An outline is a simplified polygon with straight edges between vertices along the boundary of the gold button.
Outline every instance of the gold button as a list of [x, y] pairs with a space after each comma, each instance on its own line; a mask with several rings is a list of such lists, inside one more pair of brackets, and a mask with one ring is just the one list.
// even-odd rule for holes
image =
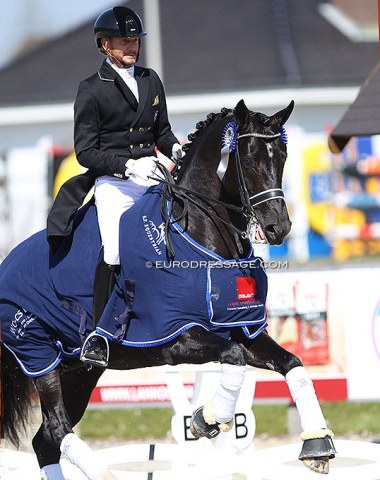
[[145, 130], [143, 129], [145, 128], [140, 127], [139, 130], [140, 132]]
[[140, 144], [140, 148], [143, 148], [143, 144]]
[[132, 132], [133, 132], [133, 128], [130, 128], [129, 131]]

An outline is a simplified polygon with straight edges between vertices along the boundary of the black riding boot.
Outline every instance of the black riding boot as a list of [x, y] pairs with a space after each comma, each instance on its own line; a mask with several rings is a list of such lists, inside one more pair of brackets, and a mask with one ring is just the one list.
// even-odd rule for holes
[[86, 339], [83, 345], [80, 357], [82, 361], [98, 366], [105, 367], [108, 365], [109, 348], [107, 339], [95, 331], [98, 322], [111, 295], [120, 269], [119, 265], [110, 265], [104, 262], [102, 257], [97, 266], [95, 274], [94, 285], [93, 314], [93, 320], [94, 330]]

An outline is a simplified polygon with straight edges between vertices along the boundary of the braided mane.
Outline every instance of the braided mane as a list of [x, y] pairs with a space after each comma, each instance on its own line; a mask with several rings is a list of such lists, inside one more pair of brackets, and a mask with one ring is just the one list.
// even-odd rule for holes
[[224, 117], [233, 111], [224, 107], [222, 108], [220, 113], [209, 113], [204, 121], [201, 121], [196, 124], [196, 128], [195, 132], [189, 134], [188, 137], [189, 142], [183, 145], [182, 148], [186, 153], [190, 148], [192, 144], [198, 137], [203, 130], [216, 120]]

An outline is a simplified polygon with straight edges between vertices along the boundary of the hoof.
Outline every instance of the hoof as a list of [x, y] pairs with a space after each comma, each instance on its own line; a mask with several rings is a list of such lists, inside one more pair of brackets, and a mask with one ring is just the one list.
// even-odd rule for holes
[[191, 418], [190, 425], [190, 430], [193, 436], [197, 439], [204, 437], [211, 439], [219, 435], [220, 431], [219, 425], [218, 423], [210, 424], [206, 423], [203, 414], [204, 407], [200, 407], [194, 411]]
[[300, 454], [298, 458], [310, 469], [316, 473], [327, 474], [329, 473], [329, 460], [335, 458], [336, 451], [332, 439], [329, 435], [324, 436], [326, 437], [320, 438], [308, 439], [304, 440], [303, 446]]
[[324, 474], [328, 474], [329, 472], [329, 457], [322, 457], [320, 458], [306, 458], [302, 460], [303, 464], [308, 468], [313, 471], [317, 473]]

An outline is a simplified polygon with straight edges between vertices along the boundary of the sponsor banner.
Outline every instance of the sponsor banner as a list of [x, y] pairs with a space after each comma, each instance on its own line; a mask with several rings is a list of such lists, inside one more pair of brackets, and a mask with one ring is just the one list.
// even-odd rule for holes
[[[90, 400], [90, 404], [126, 404], [124, 405], [140, 403], [144, 404], [167, 403], [171, 403], [169, 392], [166, 384], [144, 384], [140, 385], [113, 385], [97, 386], [92, 393]], [[184, 387], [189, 399], [192, 398], [194, 388], [193, 384], [184, 384]]]
[[[90, 399], [90, 407], [112, 405], [135, 406], [139, 404], [146, 406], [160, 404], [164, 406], [170, 406], [171, 402], [168, 388], [166, 384], [153, 384], [145, 385], [113, 385], [97, 386], [94, 390]], [[344, 378], [333, 378], [331, 379], [314, 379], [314, 386], [319, 399], [322, 401], [342, 401], [347, 399], [347, 380]], [[288, 388], [284, 380], [275, 380], [265, 381], [256, 382], [256, 389], [252, 401], [276, 400], [277, 402], [291, 401]], [[187, 382], [184, 386], [188, 399], [192, 400], [195, 385]]]
[[281, 276], [277, 276], [277, 281], [273, 281], [268, 295], [268, 330], [273, 339], [286, 349], [290, 351], [302, 359], [304, 365], [322, 365], [330, 363], [329, 346], [328, 319], [327, 315], [328, 305], [328, 285], [326, 281], [315, 278], [311, 281], [307, 279], [295, 279], [285, 283]]

